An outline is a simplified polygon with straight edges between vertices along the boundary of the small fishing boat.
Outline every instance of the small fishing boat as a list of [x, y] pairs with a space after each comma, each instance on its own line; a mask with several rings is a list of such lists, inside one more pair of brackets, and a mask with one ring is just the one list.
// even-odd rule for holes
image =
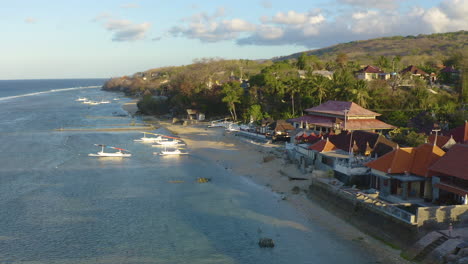
[[165, 149], [158, 153], [159, 152], [155, 152], [152, 154], [159, 155], [188, 155], [188, 153], [186, 152], [182, 152], [178, 149], [173, 150], [169, 150]]
[[153, 147], [170, 146], [185, 146], [185, 144], [178, 140], [168, 140], [166, 141], [155, 141], [156, 145], [152, 145]]
[[[95, 144], [95, 146], [101, 147], [101, 151], [97, 152], [96, 154], [92, 153], [88, 154], [88, 156], [95, 157], [131, 157], [131, 155], [128, 150], [120, 148], [109, 146], [108, 146], [101, 144]], [[117, 152], [106, 152], [105, 153], [104, 148], [108, 148], [118, 150]]]
[[102, 100], [98, 103], [103, 104], [108, 104], [111, 102], [107, 100]]
[[[165, 141], [169, 140], [167, 138], [163, 137], [159, 134], [152, 133], [148, 132], [141, 132], [145, 135], [143, 137], [139, 139], [136, 139], [133, 141], [138, 142], [153, 143], [158, 142]], [[158, 137], [146, 137], [146, 134], [156, 135]]]
[[[182, 146], [186, 145], [181, 141], [179, 139], [181, 138], [168, 136], [163, 135], [159, 135], [167, 140], [155, 141], [154, 143], [156, 143], [156, 145], [152, 145], [153, 147], [168, 146], [174, 147], [175, 146]], [[172, 139], [173, 140], [168, 140], [166, 139]]]
[[85, 101], [89, 100], [85, 97], [79, 97], [79, 98], [74, 101]]

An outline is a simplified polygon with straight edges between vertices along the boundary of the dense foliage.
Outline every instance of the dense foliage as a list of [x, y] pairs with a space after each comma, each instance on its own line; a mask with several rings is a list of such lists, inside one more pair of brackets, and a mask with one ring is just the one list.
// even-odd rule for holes
[[[467, 117], [463, 111], [464, 103], [468, 102], [468, 77], [468, 54], [466, 49], [437, 57], [441, 63], [457, 69], [459, 73], [446, 76], [437, 69], [437, 64], [432, 57], [413, 65], [430, 72], [438, 73], [440, 78], [436, 84], [424, 79], [406, 74], [398, 74], [387, 80], [376, 79], [371, 81], [358, 80], [355, 74], [362, 66], [361, 61], [354, 60], [347, 53], [337, 53], [331, 60], [322, 60], [316, 56], [303, 53], [296, 60], [262, 61], [210, 59], [203, 59], [186, 66], [159, 68], [136, 74], [131, 77], [112, 78], [105, 84], [104, 89], [123, 91], [128, 94], [142, 97], [139, 103], [140, 111], [150, 114], [163, 114], [186, 115], [186, 109], [196, 109], [206, 113], [207, 117], [225, 116], [230, 115], [234, 120], [255, 121], [267, 116], [276, 119], [292, 118], [302, 114], [304, 109], [318, 105], [328, 100], [352, 101], [371, 110], [381, 113], [384, 121], [399, 127], [413, 127], [401, 134], [418, 143], [421, 139], [414, 132], [428, 132], [435, 123], [448, 122], [451, 127], [462, 123]], [[386, 56], [381, 55], [373, 57], [373, 65], [377, 65], [388, 72], [398, 72], [408, 65], [403, 63], [409, 57], [396, 55]], [[333, 74], [329, 76], [322, 74], [324, 70], [332, 70]]]

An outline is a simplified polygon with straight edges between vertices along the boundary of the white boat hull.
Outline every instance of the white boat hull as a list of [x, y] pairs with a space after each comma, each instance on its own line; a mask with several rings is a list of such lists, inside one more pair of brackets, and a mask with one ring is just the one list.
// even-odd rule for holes
[[159, 152], [160, 153], [156, 152], [152, 153], [156, 155], [167, 156], [165, 155], [170, 156], [187, 155], [189, 154], [187, 153], [182, 152], [178, 151], [180, 152], [174, 151], [176, 152], [168, 151], [163, 151]]
[[131, 157], [132, 154], [126, 153], [122, 153], [118, 152], [114, 153], [98, 152], [97, 154], [91, 153], [92, 154], [88, 154], [88, 156], [93, 157]]
[[141, 142], [152, 143], [163, 142], [167, 140], [168, 139], [165, 139], [161, 137], [152, 138], [150, 137], [144, 137], [139, 139], [133, 140], [136, 142]]
[[178, 141], [156, 141], [157, 145], [153, 145], [154, 147], [159, 146], [181, 146], [186, 145]]

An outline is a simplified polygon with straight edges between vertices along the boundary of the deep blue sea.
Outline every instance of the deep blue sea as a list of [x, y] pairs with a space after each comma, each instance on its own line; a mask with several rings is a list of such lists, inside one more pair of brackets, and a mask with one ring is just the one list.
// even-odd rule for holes
[[[99, 89], [105, 80], [89, 80], [34, 80], [0, 81], [0, 263], [249, 263], [375, 263], [376, 257], [371, 255], [357, 243], [350, 243], [307, 219], [287, 203], [279, 201], [278, 195], [241, 177], [230, 177], [229, 172], [197, 156], [174, 157], [170, 158], [153, 155], [151, 146], [132, 141], [142, 136], [138, 131], [106, 132], [89, 130], [81, 131], [56, 131], [60, 128], [81, 128], [90, 129], [142, 122], [126, 114], [120, 106], [130, 100], [117, 93], [105, 92]], [[106, 144], [131, 150], [131, 158], [94, 158], [87, 155], [99, 150], [93, 144]], [[110, 104], [91, 106], [75, 101], [79, 96], [97, 100], [111, 100]], [[261, 249], [257, 244], [259, 237], [272, 237], [277, 245], [272, 249]], [[196, 177], [212, 177], [212, 182], [201, 184], [196, 182]], [[156, 131], [166, 133], [163, 128]]]

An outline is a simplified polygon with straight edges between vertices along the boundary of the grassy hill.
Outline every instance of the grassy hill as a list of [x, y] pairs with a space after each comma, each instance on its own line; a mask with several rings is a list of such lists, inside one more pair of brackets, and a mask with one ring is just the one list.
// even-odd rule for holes
[[[357, 61], [363, 64], [373, 63], [378, 56], [400, 56], [409, 62], [415, 64], [421, 63], [429, 59], [436, 60], [442, 60], [449, 55], [454, 52], [468, 49], [468, 31], [457, 31], [459, 32], [440, 33], [427, 35], [407, 36], [406, 37], [400, 36], [388, 37], [357, 41], [339, 44], [324, 48], [314, 50], [304, 51], [309, 55], [314, 55], [325, 61], [334, 60], [337, 54], [342, 53], [346, 54], [350, 60]], [[300, 56], [303, 52], [275, 58], [274, 57], [273, 61], [289, 59], [294, 59]]]

